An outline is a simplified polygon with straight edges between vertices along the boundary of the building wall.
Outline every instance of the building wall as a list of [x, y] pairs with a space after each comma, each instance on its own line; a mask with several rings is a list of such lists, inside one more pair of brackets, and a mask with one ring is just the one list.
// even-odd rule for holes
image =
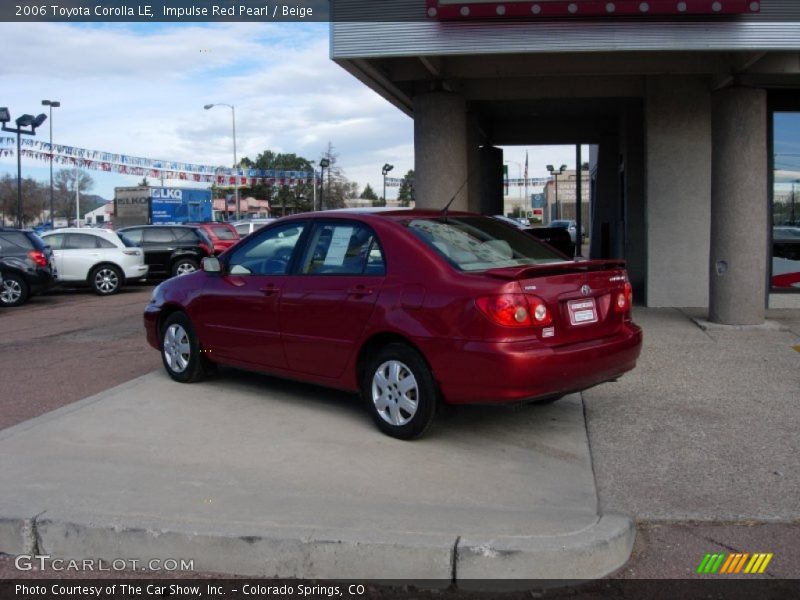
[[686, 306], [708, 306], [711, 173], [711, 105], [707, 82], [703, 78], [664, 76], [647, 77], [645, 108], [646, 170], [646, 220], [648, 247], [647, 266], [647, 307]]

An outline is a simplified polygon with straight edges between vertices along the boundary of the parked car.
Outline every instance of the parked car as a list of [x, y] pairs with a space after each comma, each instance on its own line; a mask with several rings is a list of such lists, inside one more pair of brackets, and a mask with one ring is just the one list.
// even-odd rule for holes
[[43, 234], [41, 239], [53, 249], [54, 259], [59, 276], [59, 283], [84, 284], [89, 285], [98, 295], [109, 295], [117, 293], [126, 283], [142, 280], [147, 276], [148, 266], [144, 264], [144, 252], [124, 236], [104, 229], [90, 228], [64, 228]]
[[121, 228], [117, 232], [125, 235], [127, 239], [143, 249], [145, 262], [149, 269], [149, 274], [155, 277], [167, 277], [187, 274], [197, 270], [203, 257], [213, 256], [213, 243], [201, 228], [181, 225], [140, 225]]
[[31, 231], [0, 227], [0, 291], [0, 306], [12, 307], [22, 305], [31, 295], [43, 292], [55, 285], [57, 272], [53, 260], [52, 251], [36, 234]]
[[468, 213], [410, 210], [301, 213], [281, 219], [249, 236], [220, 257], [204, 259], [203, 270], [157, 285], [144, 314], [147, 342], [160, 351], [167, 374], [178, 382], [197, 382], [216, 364], [252, 369], [361, 393], [377, 426], [390, 436], [406, 439], [421, 435], [431, 423], [438, 401], [454, 404], [548, 401], [616, 378], [634, 367], [641, 348], [641, 329], [631, 321], [631, 289], [622, 260], [573, 261], [526, 234], [488, 217]]
[[773, 288], [800, 289], [800, 226], [773, 226], [772, 276], [771, 284]]
[[575, 257], [575, 244], [571, 239], [567, 230], [562, 228], [535, 226], [537, 227], [528, 227], [521, 224], [518, 220], [500, 215], [494, 215], [493, 218], [515, 227], [534, 237], [539, 240], [548, 244], [568, 257]]
[[212, 241], [214, 253], [219, 254], [239, 241], [240, 236], [237, 230], [230, 223], [214, 222], [204, 222], [202, 223], [187, 223], [187, 225], [197, 227], [203, 230]]
[[244, 237], [273, 222], [277, 219], [274, 218], [258, 218], [254, 219], [251, 219], [233, 222], [232, 225], [234, 226], [240, 237]]
[[570, 236], [571, 242], [575, 245], [577, 237], [577, 226], [576, 221], [572, 220], [566, 220], [562, 219], [560, 220], [555, 220], [551, 221], [549, 226], [553, 228], [558, 228], [567, 230]]

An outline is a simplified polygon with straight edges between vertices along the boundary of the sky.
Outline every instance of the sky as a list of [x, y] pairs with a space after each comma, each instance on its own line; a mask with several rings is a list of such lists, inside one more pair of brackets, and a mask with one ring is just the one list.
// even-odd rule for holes
[[[1, 23], [0, 28], [0, 82], [0, 106], [8, 106], [12, 119], [24, 113], [50, 112], [40, 102], [44, 99], [61, 101], [61, 107], [53, 109], [53, 143], [120, 154], [187, 163], [233, 166], [231, 111], [222, 105], [206, 111], [204, 104], [223, 103], [235, 105], [237, 156], [254, 158], [265, 149], [300, 155], [318, 161], [331, 141], [345, 175], [362, 189], [368, 182], [380, 196], [382, 189], [381, 165], [394, 164], [393, 176], [401, 177], [414, 165], [413, 120], [329, 60], [329, 25], [325, 23], [189, 23], [129, 24]], [[506, 147], [510, 177], [518, 177], [529, 154], [529, 177], [546, 177], [545, 164], [574, 166], [574, 147]], [[91, 192], [111, 200], [114, 187], [136, 185], [142, 178], [90, 170], [95, 183]], [[49, 182], [49, 163], [24, 157], [21, 175]], [[16, 176], [16, 157], [0, 157], [0, 175]], [[49, 121], [37, 130], [37, 140], [49, 142]], [[388, 188], [387, 197], [396, 197], [397, 188]]]

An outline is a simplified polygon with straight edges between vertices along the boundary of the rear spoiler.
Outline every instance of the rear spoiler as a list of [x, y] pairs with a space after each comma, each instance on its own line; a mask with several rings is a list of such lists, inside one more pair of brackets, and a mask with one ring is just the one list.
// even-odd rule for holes
[[559, 274], [589, 272], [617, 269], [624, 269], [626, 265], [625, 259], [598, 259], [596, 260], [580, 260], [515, 267], [492, 269], [485, 271], [483, 274], [500, 279], [516, 280], [534, 277]]

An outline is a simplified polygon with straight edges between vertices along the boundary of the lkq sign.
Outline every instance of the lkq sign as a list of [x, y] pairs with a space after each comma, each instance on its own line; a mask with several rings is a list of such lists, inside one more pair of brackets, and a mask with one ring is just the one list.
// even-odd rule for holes
[[444, 20], [489, 19], [508, 18], [516, 19], [525, 18], [530, 19], [547, 18], [648, 15], [666, 16], [695, 15], [725, 15], [755, 13], [760, 12], [761, 0], [427, 0], [427, 17]]

